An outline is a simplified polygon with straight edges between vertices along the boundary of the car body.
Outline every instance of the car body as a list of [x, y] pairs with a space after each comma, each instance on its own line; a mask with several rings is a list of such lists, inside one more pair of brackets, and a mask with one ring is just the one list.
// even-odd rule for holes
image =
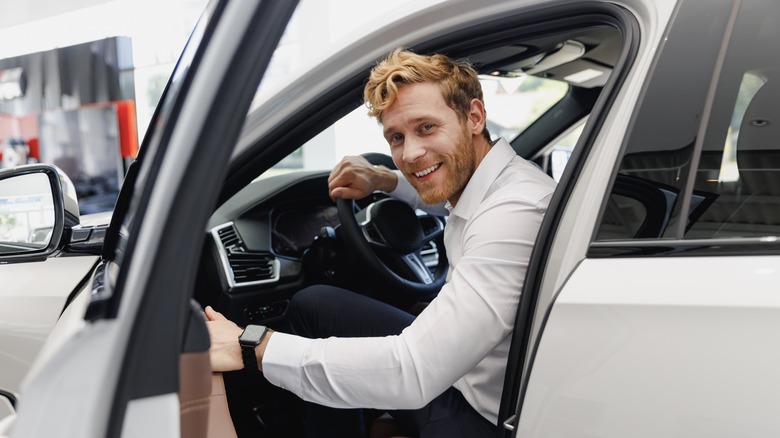
[[[0, 391], [14, 398], [18, 397], [19, 385], [29, 370], [52, 329], [72, 296], [84, 287], [99, 259], [102, 237], [98, 237], [91, 250], [78, 253], [72, 252], [59, 257], [41, 258], [33, 262], [11, 263], [0, 265], [0, 272], [3, 282], [0, 298], [2, 313], [0, 317], [0, 343], [3, 353], [0, 357]], [[78, 229], [88, 233], [95, 230], [97, 235], [103, 233], [110, 220], [111, 212], [81, 215]], [[50, 241], [51, 226], [34, 229], [30, 234], [29, 242], [46, 245]]]
[[[517, 152], [546, 169], [560, 140], [587, 119], [562, 175], [532, 254], [519, 304], [496, 436], [774, 436], [778, 430], [780, 300], [777, 295], [780, 225], [777, 150], [780, 81], [778, 48], [780, 5], [763, 0], [463, 1], [421, 3], [415, 13], [373, 29], [253, 103], [264, 71], [296, 5], [288, 1], [212, 1], [181, 58], [137, 159], [126, 177], [94, 272], [65, 307], [21, 388], [16, 414], [4, 422], [12, 436], [213, 436], [206, 426], [209, 409], [193, 412], [189, 399], [209, 378], [208, 337], [199, 307], [209, 303], [240, 324], [260, 322], [283, 327], [286, 302], [304, 285], [323, 282], [352, 287], [402, 307], [431, 298], [436, 293], [416, 286], [387, 288], [345, 245], [342, 212], [326, 195], [327, 170], [299, 171], [257, 178], [358, 107], [362, 81], [375, 61], [397, 46], [469, 57], [484, 74], [508, 77], [521, 74], [569, 79], [567, 95], [510, 142]], [[234, 426], [240, 435], [295, 436], [300, 432], [293, 401], [250, 375], [225, 375]], [[54, 222], [51, 244], [28, 257], [37, 260], [62, 253], [72, 228], [62, 216]], [[433, 242], [413, 255], [430, 267], [441, 265], [435, 238], [439, 217], [419, 215]], [[0, 184], [32, 172], [49, 176], [55, 209], [63, 195], [54, 170], [38, 167], [1, 173]], [[17, 266], [27, 263], [24, 254], [10, 254]], [[379, 193], [358, 207], [383, 198]]]

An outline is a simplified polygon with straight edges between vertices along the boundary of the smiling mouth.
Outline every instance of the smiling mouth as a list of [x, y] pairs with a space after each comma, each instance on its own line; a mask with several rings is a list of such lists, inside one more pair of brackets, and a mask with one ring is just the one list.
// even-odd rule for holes
[[414, 172], [413, 175], [419, 178], [423, 177], [433, 172], [438, 169], [441, 165], [441, 162], [430, 167], [418, 172]]

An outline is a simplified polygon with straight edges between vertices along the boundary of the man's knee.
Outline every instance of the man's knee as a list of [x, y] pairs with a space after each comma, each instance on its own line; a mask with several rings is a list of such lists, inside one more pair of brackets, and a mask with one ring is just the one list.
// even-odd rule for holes
[[299, 309], [308, 307], [316, 294], [317, 294], [317, 286], [310, 286], [299, 291], [291, 298], [289, 308], [292, 311], [298, 311]]
[[301, 336], [313, 338], [325, 336], [322, 325], [329, 325], [328, 320], [336, 309], [334, 306], [339, 302], [338, 296], [348, 292], [344, 290], [330, 286], [324, 285], [313, 285], [305, 288], [296, 293], [291, 299], [288, 309], [288, 320], [292, 333]]
[[291, 298], [290, 305], [291, 312], [301, 312], [305, 313], [317, 309], [322, 309], [324, 305], [338, 301], [337, 298], [338, 295], [347, 292], [341, 289], [325, 285], [313, 285], [305, 288], [299, 291]]

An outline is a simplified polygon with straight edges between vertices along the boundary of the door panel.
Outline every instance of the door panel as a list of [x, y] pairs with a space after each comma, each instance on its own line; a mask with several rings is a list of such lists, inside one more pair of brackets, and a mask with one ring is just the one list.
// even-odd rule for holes
[[[2, 282], [0, 289], [0, 343], [7, 354], [0, 355], [0, 389], [11, 393], [18, 394], [22, 380], [28, 372], [61, 314], [68, 298], [86, 279], [95, 265], [97, 258], [93, 256], [73, 257], [54, 258], [39, 262], [25, 263], [16, 263], [0, 265], [0, 275]], [[47, 275], [40, 275], [43, 271]]]
[[705, 436], [774, 436], [780, 433], [780, 422], [776, 414], [780, 408], [780, 380], [776, 371], [780, 366], [780, 294], [770, 292], [780, 280], [779, 256], [762, 257], [589, 259], [581, 264], [563, 288], [550, 315], [538, 349], [520, 421], [519, 436], [589, 436], [612, 437]]

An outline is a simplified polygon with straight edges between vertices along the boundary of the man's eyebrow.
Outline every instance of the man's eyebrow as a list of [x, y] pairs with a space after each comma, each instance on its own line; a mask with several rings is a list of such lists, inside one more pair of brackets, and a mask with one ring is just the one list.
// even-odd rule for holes
[[[429, 116], [419, 116], [405, 122], [403, 123], [418, 123], [431, 119], [431, 117]], [[397, 129], [393, 126], [388, 126], [390, 127], [385, 128], [382, 134], [386, 137], [391, 131], [396, 131]]]

